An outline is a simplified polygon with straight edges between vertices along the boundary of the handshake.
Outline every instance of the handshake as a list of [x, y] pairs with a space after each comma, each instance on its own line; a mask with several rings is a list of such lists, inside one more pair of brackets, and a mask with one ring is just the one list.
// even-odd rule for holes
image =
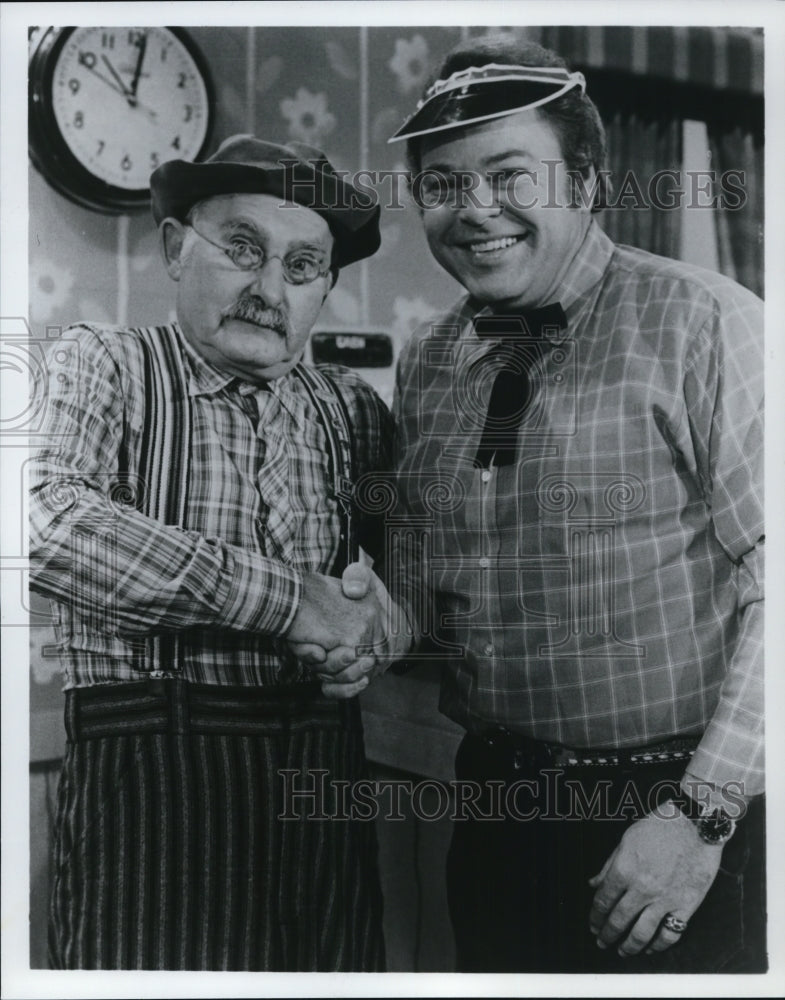
[[413, 637], [406, 615], [391, 599], [384, 585], [370, 567], [358, 562], [347, 566], [341, 579], [315, 574], [304, 575], [301, 603], [286, 637], [290, 648], [301, 662], [307, 665], [322, 680], [322, 692], [330, 698], [352, 698], [367, 687], [371, 680], [409, 652]]

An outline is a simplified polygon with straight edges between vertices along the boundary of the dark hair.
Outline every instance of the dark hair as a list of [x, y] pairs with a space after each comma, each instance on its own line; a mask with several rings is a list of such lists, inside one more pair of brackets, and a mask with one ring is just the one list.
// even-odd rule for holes
[[[575, 86], [561, 97], [539, 106], [535, 110], [557, 133], [567, 169], [586, 179], [589, 169], [593, 167], [597, 177], [597, 187], [592, 206], [592, 212], [600, 211], [606, 203], [610, 193], [606, 167], [607, 157], [605, 130], [596, 107], [590, 98]], [[427, 83], [423, 93], [438, 79], [445, 79], [454, 73], [471, 67], [494, 63], [569, 69], [565, 60], [554, 51], [518, 37], [493, 36], [461, 43], [447, 54], [439, 70]], [[407, 164], [413, 174], [419, 173], [421, 164], [420, 157], [421, 135], [408, 140], [406, 147]]]

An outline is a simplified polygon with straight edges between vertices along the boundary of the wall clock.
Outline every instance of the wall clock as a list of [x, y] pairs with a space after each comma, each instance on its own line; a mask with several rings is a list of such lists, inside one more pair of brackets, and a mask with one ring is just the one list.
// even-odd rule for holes
[[198, 47], [183, 29], [167, 27], [68, 27], [43, 29], [32, 35], [29, 74], [29, 151], [34, 164], [53, 187], [74, 202], [95, 210], [116, 214], [149, 205], [149, 176], [157, 165], [174, 158], [197, 160], [209, 143], [214, 117], [214, 93], [207, 65]]

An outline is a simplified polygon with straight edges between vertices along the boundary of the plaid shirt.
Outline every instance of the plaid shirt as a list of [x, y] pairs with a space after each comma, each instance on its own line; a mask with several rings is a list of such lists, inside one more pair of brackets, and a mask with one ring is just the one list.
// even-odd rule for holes
[[[292, 372], [262, 387], [219, 372], [192, 350], [175, 326], [174, 331], [182, 355], [192, 414], [188, 499], [184, 527], [170, 527], [112, 499], [119, 468], [137, 468], [145, 421], [157, 418], [145, 410], [143, 353], [133, 331], [80, 325], [65, 331], [43, 397], [47, 443], [38, 454], [31, 473], [31, 540], [32, 588], [57, 602], [57, 632], [67, 687], [137, 679], [140, 642], [155, 634], [177, 633], [181, 636], [184, 674], [189, 680], [218, 684], [268, 684], [305, 678], [282, 640], [299, 607], [303, 572], [329, 573], [338, 550], [340, 523], [330, 478], [325, 433], [299, 379]], [[349, 370], [329, 368], [348, 407], [355, 441], [356, 476], [388, 466], [392, 432], [389, 413], [373, 391]], [[371, 555], [376, 541], [368, 534], [360, 539]]]
[[579, 748], [639, 746], [690, 734], [703, 735], [689, 771], [707, 781], [741, 780], [748, 795], [763, 788], [763, 712], [762, 309], [758, 298], [720, 276], [628, 247], [615, 247], [593, 222], [558, 296], [567, 314], [568, 330], [549, 332], [534, 371], [537, 390], [517, 432], [517, 463], [484, 470], [473, 467], [493, 378], [481, 366], [490, 345], [478, 339], [470, 319], [481, 310], [469, 299], [411, 341], [400, 361], [395, 407], [399, 426], [399, 486], [411, 528], [422, 540], [423, 568], [401, 566], [401, 540], [393, 540], [392, 568], [404, 577], [391, 583], [426, 636], [451, 649], [442, 689], [441, 710], [470, 729], [494, 723], [539, 739]]

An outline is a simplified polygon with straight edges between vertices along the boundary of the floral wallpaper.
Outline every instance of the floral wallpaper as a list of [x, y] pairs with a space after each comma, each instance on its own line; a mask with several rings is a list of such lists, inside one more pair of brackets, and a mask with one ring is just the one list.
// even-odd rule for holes
[[[403, 144], [387, 145], [387, 140], [412, 109], [433, 66], [464, 36], [498, 32], [500, 28], [471, 27], [324, 27], [189, 28], [208, 61], [216, 90], [216, 124], [210, 152], [227, 136], [248, 131], [271, 141], [299, 140], [323, 148], [338, 169], [403, 170]], [[160, 261], [157, 238], [149, 212], [120, 217], [98, 214], [73, 204], [49, 187], [32, 166], [29, 173], [29, 276], [30, 322], [36, 337], [45, 338], [78, 319], [148, 326], [173, 318], [174, 291]], [[392, 333], [399, 348], [420, 322], [451, 303], [462, 291], [433, 261], [427, 249], [416, 211], [402, 192], [382, 215], [382, 246], [373, 258], [347, 268], [328, 298], [319, 323], [326, 327], [369, 325]], [[29, 606], [31, 630], [31, 760], [38, 763], [56, 758], [63, 741], [59, 662], [51, 647], [48, 605], [33, 595]], [[515, 31], [557, 46], [564, 56], [603, 60], [616, 48], [622, 60], [640, 59], [640, 52], [619, 27], [619, 39], [602, 38], [602, 29], [566, 26], [558, 29], [532, 28]], [[51, 791], [33, 798], [32, 892], [34, 925], [44, 927], [48, 878], [46, 830], [53, 809]], [[31, 938], [31, 966], [45, 966], [45, 932]], [[655, 51], [682, 53], [666, 37]], [[719, 63], [725, 70], [745, 61], [735, 58]], [[710, 61], [701, 61], [711, 80], [717, 76]], [[48, 780], [45, 773], [32, 775], [39, 783]], [[264, 5], [246, 5], [248, 9], [264, 11]]]
[[[229, 135], [248, 131], [271, 141], [301, 140], [324, 149], [334, 166], [343, 170], [403, 171], [404, 144], [387, 145], [387, 140], [411, 111], [431, 70], [460, 39], [513, 29], [495, 27], [270, 27], [189, 28], [208, 61], [216, 89], [216, 123], [210, 151]], [[81, 319], [147, 325], [173, 319], [174, 290], [161, 264], [153, 222], [147, 211], [130, 216], [110, 217], [76, 206], [49, 187], [32, 166], [29, 173], [30, 321], [37, 337]], [[415, 208], [408, 200], [403, 186], [379, 185], [383, 206], [381, 247], [374, 257], [345, 269], [327, 300], [319, 322], [324, 327], [369, 325], [392, 333], [399, 348], [419, 323], [448, 305], [463, 291], [430, 257]], [[627, 29], [517, 27], [514, 33], [557, 45], [565, 57], [580, 60], [592, 53], [609, 61], [629, 59]], [[43, 683], [54, 676], [56, 660], [36, 663], [36, 680]], [[663, 72], [652, 63], [650, 72]]]
[[[272, 141], [300, 140], [324, 149], [334, 166], [341, 169], [404, 169], [400, 145], [387, 146], [387, 140], [413, 107], [434, 62], [462, 37], [461, 28], [255, 28], [189, 28], [208, 61], [216, 90], [216, 122], [210, 152], [229, 135], [247, 131]], [[31, 166], [29, 175], [30, 323], [37, 337], [80, 320], [146, 325], [173, 319], [174, 290], [161, 264], [153, 221], [147, 211], [124, 217], [103, 215], [75, 205], [55, 192]], [[331, 293], [319, 321], [325, 327], [368, 325], [391, 332], [399, 346], [421, 321], [456, 298], [461, 289], [430, 259], [415, 210], [401, 192], [397, 206], [383, 212], [383, 246], [371, 260], [347, 268]], [[32, 657], [33, 707], [40, 709], [60, 706], [58, 660], [38, 650], [48, 633], [34, 628]], [[33, 597], [33, 625], [49, 618], [45, 604]]]
[[[413, 108], [432, 69], [460, 39], [514, 30], [500, 27], [272, 27], [189, 28], [209, 63], [218, 99], [212, 149], [229, 135], [248, 131], [273, 141], [301, 140], [324, 149], [335, 166], [344, 170], [403, 171], [403, 144], [387, 145], [387, 140]], [[30, 180], [31, 321], [38, 327], [64, 325], [81, 318], [145, 324], [163, 321], [171, 315], [173, 294], [158, 255], [157, 238], [147, 211], [120, 219], [78, 208], [48, 187], [31, 167]], [[414, 206], [408, 202], [403, 184], [377, 184], [384, 205], [382, 247], [373, 258], [346, 269], [327, 302], [320, 321], [326, 325], [369, 325], [387, 330], [402, 342], [419, 321], [450, 303], [461, 290], [430, 258]], [[656, 75], [673, 72], [668, 52], [682, 44], [681, 70], [697, 78], [706, 68], [701, 46], [714, 46], [717, 74], [729, 57], [720, 58], [724, 45], [760, 42], [746, 29], [653, 29], [636, 43], [638, 69]], [[631, 28], [535, 27], [514, 29], [516, 34], [554, 45], [568, 58], [587, 67], [598, 62], [628, 69]], [[747, 63], [760, 74], [762, 63], [751, 48]], [[657, 32], [672, 33], [662, 45]]]
[[[403, 170], [403, 147], [386, 142], [413, 107], [433, 64], [468, 31], [460, 28], [255, 28], [190, 28], [208, 61], [216, 88], [217, 112], [212, 149], [229, 135], [249, 131], [273, 141], [301, 140], [323, 149], [339, 169]], [[172, 317], [173, 291], [160, 262], [156, 234], [147, 212], [123, 218], [101, 215], [70, 204], [30, 168], [30, 315], [36, 331], [85, 319], [142, 324], [164, 321]], [[373, 259], [346, 269], [326, 303], [320, 323], [335, 326], [369, 325], [391, 332], [400, 345], [420, 321], [451, 302], [461, 292], [457, 285], [431, 261], [416, 213], [399, 182], [394, 195], [390, 181], [379, 190], [390, 204], [383, 213], [383, 245]]]

